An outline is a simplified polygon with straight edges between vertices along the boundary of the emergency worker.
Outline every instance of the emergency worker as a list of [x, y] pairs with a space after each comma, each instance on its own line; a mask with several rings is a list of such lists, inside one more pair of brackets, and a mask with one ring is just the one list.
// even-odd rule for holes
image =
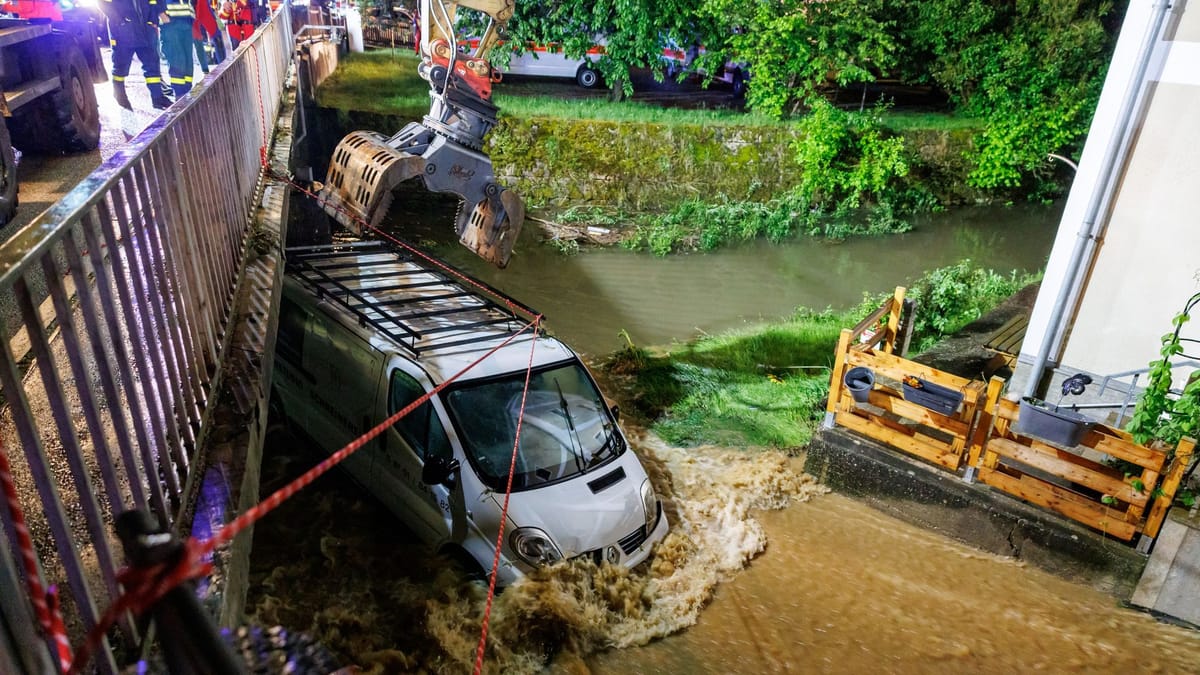
[[100, 8], [108, 19], [110, 39], [112, 46], [112, 74], [114, 98], [120, 107], [132, 110], [125, 87], [125, 81], [129, 73], [134, 55], [140, 61], [146, 85], [150, 92], [153, 108], [164, 109], [170, 106], [172, 102], [165, 94], [162, 87], [156, 10], [158, 6], [154, 0], [101, 0]]
[[218, 28], [215, 14], [212, 9], [209, 0], [196, 0], [194, 5], [196, 16], [192, 28], [192, 35], [197, 58], [203, 72], [207, 75], [210, 66], [221, 62], [224, 57], [223, 45], [218, 53], [217, 44], [224, 42]]
[[193, 24], [196, 18], [196, 12], [191, 0], [167, 0], [164, 11], [159, 16], [163, 54], [168, 63], [170, 84], [177, 100], [189, 92], [193, 81]]
[[15, 0], [0, 3], [0, 12], [11, 13], [23, 19], [42, 18], [60, 22], [63, 18], [58, 2], [54, 0]]
[[233, 49], [237, 49], [240, 43], [250, 37], [255, 30], [254, 7], [251, 0], [225, 0], [222, 5], [220, 18], [226, 23]]

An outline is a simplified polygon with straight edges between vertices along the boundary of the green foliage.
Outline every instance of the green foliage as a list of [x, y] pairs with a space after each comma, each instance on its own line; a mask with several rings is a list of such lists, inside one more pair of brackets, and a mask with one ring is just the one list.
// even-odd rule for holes
[[1180, 336], [1181, 329], [1190, 319], [1191, 310], [1200, 303], [1200, 294], [1195, 294], [1186, 304], [1184, 310], [1172, 319], [1174, 331], [1163, 336], [1160, 351], [1161, 358], [1150, 364], [1147, 386], [1137, 404], [1127, 429], [1139, 443], [1145, 444], [1158, 440], [1173, 449], [1183, 437], [1197, 438], [1200, 434], [1200, 377], [1192, 377], [1177, 396], [1171, 392], [1172, 376], [1171, 360], [1184, 352]]
[[907, 18], [899, 22], [909, 58], [901, 66], [910, 81], [931, 81], [943, 88], [961, 113], [985, 120], [988, 128], [978, 139], [972, 185], [985, 188], [1013, 188], [1032, 178], [1036, 182], [1048, 179], [1049, 168], [1045, 160], [1048, 153], [1076, 154], [1096, 105], [1115, 37], [1102, 23], [1114, 7], [1106, 0], [1062, 0], [998, 3], [987, 0], [911, 0], [900, 5]]
[[618, 226], [623, 220], [622, 215], [611, 210], [596, 206], [580, 206], [576, 205], [568, 208], [556, 215], [556, 221], [563, 223], [583, 224], [604, 227]]
[[[630, 69], [640, 67], [651, 68], [661, 79], [664, 67], [661, 56], [666, 36], [680, 34], [684, 25], [697, 22], [695, 0], [595, 0], [591, 2], [557, 2], [553, 0], [530, 0], [516, 3], [514, 15], [506, 29], [508, 44], [519, 53], [528, 44], [555, 45], [569, 58], [580, 58], [594, 45], [597, 38], [604, 38], [605, 53], [596, 66], [610, 86], [620, 90], [627, 96], [632, 94], [629, 75]], [[495, 49], [497, 63], [503, 63], [507, 57]]]
[[897, 215], [912, 208], [914, 201], [899, 182], [908, 172], [904, 138], [887, 134], [883, 129], [880, 109], [864, 113], [844, 112], [824, 102], [817, 102], [809, 115], [798, 123], [799, 131], [792, 146], [798, 170], [799, 182], [783, 195], [767, 202], [731, 199], [725, 196], [685, 201], [670, 212], [640, 222], [625, 244], [631, 248], [648, 250], [660, 256], [681, 248], [710, 250], [724, 244], [761, 237], [777, 240], [796, 234], [837, 238], [908, 231], [909, 225]]
[[832, 85], [845, 85], [873, 80], [877, 74], [889, 71], [897, 61], [896, 27], [889, 4], [879, 0], [837, 0], [822, 2], [740, 2], [736, 0], [702, 0], [699, 15], [710, 20], [717, 29], [699, 37], [707, 52], [699, 61], [702, 69], [712, 73], [727, 60], [746, 64], [752, 77], [747, 98], [753, 109], [771, 116], [779, 117], [795, 113], [800, 107], [820, 98], [820, 92]]
[[[913, 336], [913, 351], [920, 353], [946, 336], [955, 333], [1022, 288], [1036, 280], [1036, 276], [1018, 275], [1015, 271], [1006, 276], [991, 270], [977, 267], [968, 259], [957, 264], [929, 271], [908, 289], [906, 296], [914, 301], [917, 307]], [[878, 306], [883, 296], [865, 301], [870, 308]]]
[[[880, 109], [862, 113], [845, 112], [823, 101], [815, 101], [809, 114], [799, 123], [801, 134], [793, 146], [801, 173], [800, 183], [793, 192], [793, 199], [804, 228], [811, 234], [840, 235], [876, 231], [907, 231], [908, 225], [894, 218], [895, 198], [899, 191], [897, 181], [909, 172], [903, 137], [884, 134]], [[867, 211], [868, 225], [864, 228], [851, 222], [864, 207]]]

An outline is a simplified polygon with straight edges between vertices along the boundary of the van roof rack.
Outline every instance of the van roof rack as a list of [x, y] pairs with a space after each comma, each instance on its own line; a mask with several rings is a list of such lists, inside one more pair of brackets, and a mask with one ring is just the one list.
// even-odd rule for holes
[[[372, 240], [324, 245], [290, 247], [285, 250], [287, 271], [311, 287], [320, 295], [336, 301], [356, 316], [362, 325], [370, 325], [416, 355], [426, 351], [470, 344], [509, 336], [525, 328], [539, 313], [482, 281], [474, 278], [445, 262], [388, 241]], [[528, 313], [528, 318], [519, 315], [518, 311]]]

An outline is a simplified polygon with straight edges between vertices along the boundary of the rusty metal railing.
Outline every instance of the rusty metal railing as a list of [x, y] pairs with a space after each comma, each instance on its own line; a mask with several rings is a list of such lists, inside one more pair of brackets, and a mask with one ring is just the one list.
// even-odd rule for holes
[[[7, 404], [0, 427], [8, 449], [41, 564], [52, 583], [65, 583], [64, 609], [75, 638], [94, 627], [102, 610], [119, 594], [111, 523], [118, 512], [145, 508], [173, 526], [183, 503], [195, 450], [207, 430], [208, 410], [232, 316], [231, 308], [249, 238], [248, 222], [263, 183], [261, 149], [269, 145], [294, 41], [287, 11], [280, 11], [205, 80], [60, 201], [0, 247], [0, 302], [10, 298], [0, 329], [0, 381]], [[96, 657], [100, 672], [117, 672], [116, 657], [107, 643]], [[119, 624], [124, 644], [135, 647], [140, 639], [129, 618]], [[1, 507], [5, 551], [16, 550], [12, 524]], [[25, 604], [19, 598], [3, 597], [0, 602]]]

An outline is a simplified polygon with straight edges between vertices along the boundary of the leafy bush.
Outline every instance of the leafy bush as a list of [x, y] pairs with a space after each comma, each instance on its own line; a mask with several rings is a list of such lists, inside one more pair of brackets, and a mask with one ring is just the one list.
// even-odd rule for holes
[[1016, 188], [1032, 177], [1035, 183], [1048, 179], [1047, 153], [1075, 154], [1090, 125], [1116, 35], [1103, 24], [1113, 12], [1114, 4], [1104, 0], [998, 3], [987, 0], [915, 0], [901, 4], [908, 16], [900, 22], [909, 57], [901, 66], [912, 81], [932, 80], [948, 93], [958, 112], [986, 120], [986, 129], [978, 138], [970, 184], [984, 188]]
[[[912, 343], [912, 351], [916, 353], [924, 351], [944, 338], [957, 332], [989, 311], [1021, 289], [1040, 278], [1040, 274], [1018, 274], [1015, 270], [1006, 276], [991, 270], [978, 267], [967, 258], [956, 264], [928, 271], [909, 285], [905, 296], [916, 303]], [[890, 297], [891, 293], [873, 294], [867, 293], [860, 304], [847, 314], [856, 321], [876, 309]]]
[[823, 101], [816, 103], [810, 115], [799, 123], [801, 133], [793, 146], [800, 175], [799, 183], [781, 196], [766, 203], [731, 199], [722, 195], [713, 200], [695, 199], [684, 202], [668, 213], [651, 217], [639, 223], [624, 243], [628, 247], [665, 255], [679, 248], [714, 249], [723, 244], [761, 237], [777, 240], [797, 234], [838, 238], [909, 231], [910, 226], [897, 215], [922, 201], [905, 190], [898, 180], [908, 173], [904, 138], [886, 135], [882, 126], [882, 108], [865, 113], [844, 112]]
[[1146, 390], [1136, 405], [1134, 413], [1127, 428], [1138, 442], [1145, 444], [1157, 439], [1173, 449], [1183, 437], [1200, 438], [1200, 376], [1192, 376], [1178, 396], [1171, 395], [1172, 375], [1171, 360], [1185, 352], [1180, 337], [1181, 328], [1189, 321], [1192, 309], [1200, 303], [1200, 294], [1195, 294], [1186, 305], [1184, 311], [1174, 317], [1172, 321], [1174, 332], [1163, 336], [1160, 352], [1160, 359], [1151, 364]]
[[[1006, 276], [991, 270], [977, 267], [968, 259], [957, 264], [929, 271], [909, 288], [906, 297], [913, 299], [918, 308], [915, 317], [913, 340], [916, 352], [923, 351], [944, 337], [958, 331], [1027, 285], [1037, 280], [1037, 275], [1019, 275], [1015, 271]], [[873, 306], [878, 306], [878, 299]]]

